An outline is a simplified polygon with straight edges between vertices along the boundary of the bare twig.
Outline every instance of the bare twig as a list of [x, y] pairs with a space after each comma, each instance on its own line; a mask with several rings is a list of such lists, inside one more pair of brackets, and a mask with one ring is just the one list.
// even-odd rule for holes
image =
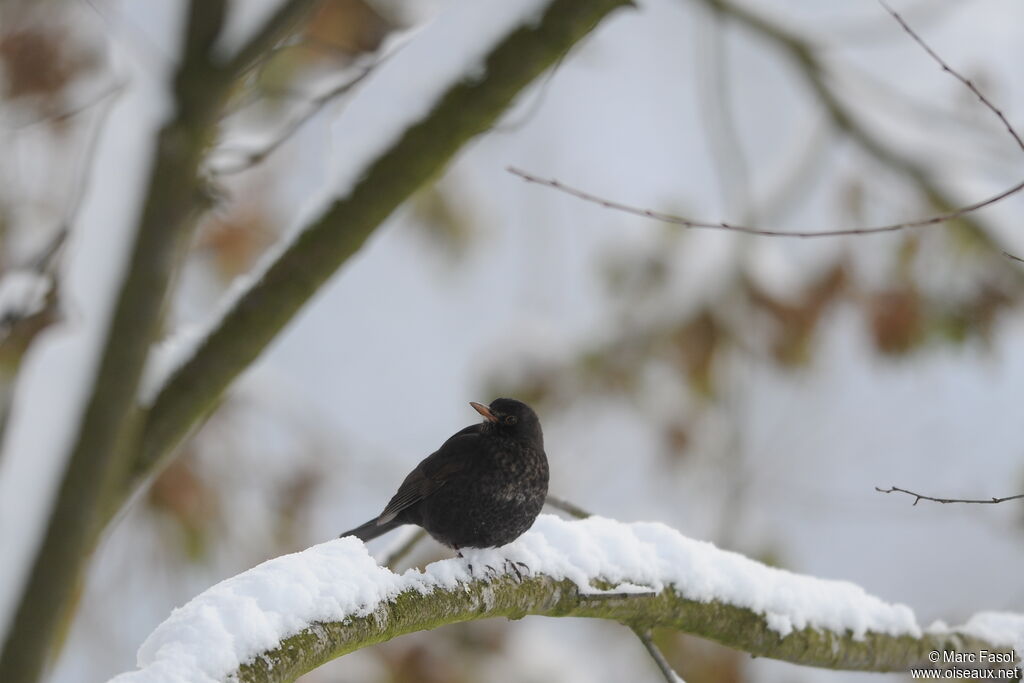
[[643, 591], [600, 591], [581, 593], [579, 599], [581, 603], [589, 601], [592, 602], [597, 602], [617, 600], [630, 600], [645, 597], [657, 597], [658, 591], [651, 589]]
[[110, 98], [112, 99], [123, 91], [127, 84], [126, 80], [118, 80], [110, 83], [82, 102], [73, 104], [66, 108], [43, 115], [30, 120], [3, 127], [9, 130], [18, 131], [29, 129], [49, 122], [65, 121], [85, 112]]
[[917, 505], [922, 500], [926, 500], [944, 504], [955, 503], [978, 504], [996, 504], [1011, 500], [1024, 499], [1024, 494], [1015, 495], [1003, 497], [994, 497], [987, 499], [963, 499], [941, 498], [929, 496], [898, 487], [893, 486], [887, 489], [884, 489], [876, 486], [875, 490], [882, 493], [890, 493], [897, 492], [907, 494], [915, 498], [913, 505]]
[[1009, 252], [1001, 249], [1001, 253], [1008, 258], [1015, 261], [1019, 262], [1024, 263], [1024, 259]]
[[547, 98], [552, 82], [562, 66], [565, 56], [564, 54], [546, 73], [540, 85], [536, 88], [537, 92], [518, 121], [510, 121], [493, 127], [491, 132], [502, 133], [511, 133], [520, 129], [532, 120], [541, 109]]
[[32, 258], [28, 267], [42, 274], [48, 274], [52, 275], [56, 268], [58, 261], [58, 257], [62, 250], [66, 242], [68, 234], [68, 229], [66, 225], [57, 230], [54, 235], [40, 251]]
[[[761, 236], [801, 238], [833, 237], [885, 233], [945, 223], [994, 204], [1024, 189], [1024, 180], [997, 194], [967, 205], [922, 219], [869, 227], [845, 228], [821, 231], [800, 231], [766, 228], [759, 228], [720, 221], [697, 220], [643, 208], [608, 199], [565, 184], [555, 179], [546, 179], [510, 166], [507, 170], [529, 182], [547, 186], [588, 202], [610, 209], [692, 229], [708, 229], [729, 231]], [[758, 30], [785, 44], [809, 71], [808, 76], [819, 94], [826, 95], [820, 80], [819, 67], [809, 65], [810, 49], [808, 45], [777, 29], [764, 20], [721, 0], [706, 0], [711, 8], [725, 11]], [[1024, 141], [1001, 111], [973, 83], [950, 66], [906, 24], [902, 17], [888, 6], [883, 0], [878, 0], [909, 35], [945, 72], [950, 74], [966, 87], [998, 118], [1020, 149], [1024, 152]], [[837, 103], [830, 99], [826, 103], [834, 117], [843, 127], [850, 128], [852, 124], [850, 117], [837, 109]], [[877, 151], [877, 144], [866, 144], [873, 152]]]
[[546, 498], [546, 504], [552, 507], [567, 513], [571, 516], [578, 519], [584, 519], [593, 515], [590, 512], [565, 499], [549, 494]]
[[81, 0], [100, 19], [109, 37], [114, 41], [119, 42], [135, 55], [152, 70], [158, 70], [173, 62], [172, 57], [168, 54], [135, 23], [112, 3], [98, 3], [93, 0]]
[[948, 65], [903, 19], [900, 14], [890, 7], [885, 0], [878, 0], [880, 5], [897, 21], [902, 28], [942, 69], [960, 82], [972, 92], [984, 106], [990, 110], [1000, 121], [1021, 150], [1024, 151], [1024, 141], [1009, 122], [1001, 110], [994, 105], [976, 86], [973, 82]]
[[275, 11], [238, 51], [226, 66], [229, 72], [239, 76], [243, 75], [263, 60], [271, 52], [271, 48], [286, 37], [320, 4], [320, 0], [284, 0]]
[[725, 35], [726, 20], [720, 8], [710, 7], [711, 30], [702, 22], [695, 22], [695, 45], [697, 49], [694, 61], [696, 87], [700, 90], [697, 98], [704, 128], [709, 132], [706, 138], [717, 176], [719, 193], [725, 206], [732, 207], [735, 214], [741, 216], [743, 221], [754, 221], [757, 214], [751, 187], [750, 168], [741, 137], [737, 128], [734, 108], [729, 86], [729, 65], [730, 51]]
[[632, 630], [645, 648], [658, 667], [663, 677], [667, 683], [684, 683], [683, 679], [676, 673], [660, 650], [654, 642], [650, 630], [643, 630], [634, 627]]
[[696, 220], [631, 205], [605, 198], [565, 184], [555, 179], [542, 178], [521, 169], [509, 166], [508, 171], [528, 182], [543, 185], [591, 203], [610, 209], [692, 229], [708, 229], [729, 231], [761, 236], [799, 238], [812, 238], [875, 234], [899, 231], [907, 228], [934, 225], [956, 219], [1002, 200], [1024, 189], [1024, 180], [998, 194], [951, 211], [916, 220], [876, 226], [816, 231], [796, 231], [767, 228], [759, 228], [731, 223]]
[[382, 565], [394, 570], [395, 565], [403, 559], [423, 540], [427, 537], [427, 532], [421, 528], [413, 533], [401, 544], [389, 553], [384, 559]]
[[360, 73], [351, 79], [342, 83], [311, 99], [307, 102], [305, 111], [286, 124], [274, 140], [259, 149], [244, 149], [222, 148], [216, 152], [222, 155], [237, 155], [237, 160], [234, 164], [212, 169], [213, 174], [219, 176], [236, 174], [258, 165], [275, 152], [312, 118], [334, 100], [348, 93], [370, 73], [379, 62], [367, 67]]
[[[103, 92], [98, 98], [75, 111], [66, 114], [62, 118], [66, 119], [94, 106], [99, 108], [93, 130], [88, 138], [78, 162], [79, 168], [74, 186], [68, 196], [64, 213], [62, 232], [69, 230], [78, 213], [92, 179], [93, 163], [105, 128], [119, 97], [125, 90], [128, 84], [127, 78], [116, 80], [111, 88]], [[56, 243], [59, 248], [63, 242], [63, 237]]]

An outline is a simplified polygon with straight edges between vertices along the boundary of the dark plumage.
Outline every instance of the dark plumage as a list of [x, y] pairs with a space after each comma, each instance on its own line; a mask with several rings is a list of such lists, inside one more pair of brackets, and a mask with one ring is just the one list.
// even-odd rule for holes
[[405, 479], [397, 492], [379, 516], [340, 536], [352, 535], [366, 541], [404, 524], [418, 524], [438, 541], [456, 550], [469, 547], [479, 548], [500, 546], [515, 540], [533, 524], [546, 498], [549, 473], [538, 416], [528, 405], [514, 399], [498, 398], [488, 406], [470, 403], [485, 418], [484, 422], [464, 428], [451, 437], [435, 452], [421, 462]]

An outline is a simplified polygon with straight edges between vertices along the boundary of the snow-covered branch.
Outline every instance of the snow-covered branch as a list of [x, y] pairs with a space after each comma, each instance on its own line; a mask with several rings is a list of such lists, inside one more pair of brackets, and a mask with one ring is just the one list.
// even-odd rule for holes
[[[819, 579], [772, 568], [705, 542], [692, 540], [659, 523], [626, 524], [599, 517], [571, 521], [543, 514], [529, 533], [502, 549], [476, 551], [399, 575], [377, 565], [357, 538], [344, 538], [272, 560], [214, 586], [171, 615], [140, 647], [139, 670], [117, 676], [111, 683], [168, 683], [180, 681], [291, 681], [303, 673], [346, 653], [405, 634], [446, 624], [500, 616], [515, 619], [528, 615], [590, 617], [616, 620], [638, 629], [671, 628], [711, 639], [752, 654], [810, 666], [867, 671], [906, 671], [912, 668], [947, 668], [951, 659], [968, 668], [1013, 668], [1008, 652], [1024, 647], [1024, 616], [992, 613], [976, 615], [965, 626], [951, 629], [941, 624], [922, 629], [909, 607], [883, 602], [852, 583]], [[1003, 661], [976, 661], [983, 650]]]
[[[407, 198], [442, 169], [464, 144], [493, 124], [521, 90], [553, 64], [615, 8], [629, 4], [628, 0], [530, 0], [523, 2], [464, 3], [454, 10], [455, 17], [432, 33], [429, 27], [373, 77], [345, 114], [359, 122], [346, 136], [345, 166], [337, 182], [338, 198], [242, 282], [241, 292], [183, 365], [160, 387], [148, 415], [132, 484], [136, 486], [158, 468], [185, 434], [215, 406], [223, 391], [268, 345], [322, 285], [359, 249], [378, 227]], [[384, 109], [374, 98], [374, 90], [388, 102]]]

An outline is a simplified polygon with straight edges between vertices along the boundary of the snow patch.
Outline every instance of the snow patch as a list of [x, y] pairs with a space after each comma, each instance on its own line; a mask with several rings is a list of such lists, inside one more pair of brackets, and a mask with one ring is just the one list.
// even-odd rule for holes
[[7, 273], [0, 280], [0, 326], [4, 325], [6, 321], [24, 318], [41, 312], [46, 305], [46, 298], [50, 291], [53, 282], [49, 276], [34, 271], [22, 270], [18, 270]]
[[[398, 595], [411, 591], [426, 595], [437, 588], [453, 589], [472, 580], [467, 565], [501, 567], [507, 562], [523, 562], [531, 572], [574, 582], [583, 593], [594, 593], [596, 582], [613, 585], [615, 592], [639, 593], [670, 588], [685, 598], [703, 602], [718, 600], [765, 615], [769, 627], [783, 636], [806, 627], [853, 633], [858, 639], [870, 632], [918, 637], [923, 633], [909, 607], [887, 603], [851, 583], [799, 575], [759, 563], [706, 542], [689, 539], [663, 524], [650, 522], [624, 523], [598, 517], [572, 521], [542, 514], [532, 529], [512, 544], [496, 549], [468, 550], [463, 558], [446, 559], [399, 575], [377, 565], [363, 543], [351, 537], [331, 541], [294, 554], [278, 557], [214, 586], [171, 614], [144, 642], [138, 653], [139, 670], [115, 676], [111, 683], [176, 683], [223, 680], [241, 665], [278, 646], [282, 640], [318, 622], [339, 621], [351, 616], [384, 615], [380, 610]], [[973, 618], [964, 630], [994, 643], [1021, 643], [1024, 636], [1024, 616], [988, 613]]]

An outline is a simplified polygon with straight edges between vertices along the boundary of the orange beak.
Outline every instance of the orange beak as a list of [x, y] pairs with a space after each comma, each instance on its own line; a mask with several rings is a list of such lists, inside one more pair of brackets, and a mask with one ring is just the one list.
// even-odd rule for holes
[[480, 403], [470, 401], [470, 405], [479, 413], [486, 419], [491, 422], [497, 422], [498, 418], [492, 413], [488, 407]]

